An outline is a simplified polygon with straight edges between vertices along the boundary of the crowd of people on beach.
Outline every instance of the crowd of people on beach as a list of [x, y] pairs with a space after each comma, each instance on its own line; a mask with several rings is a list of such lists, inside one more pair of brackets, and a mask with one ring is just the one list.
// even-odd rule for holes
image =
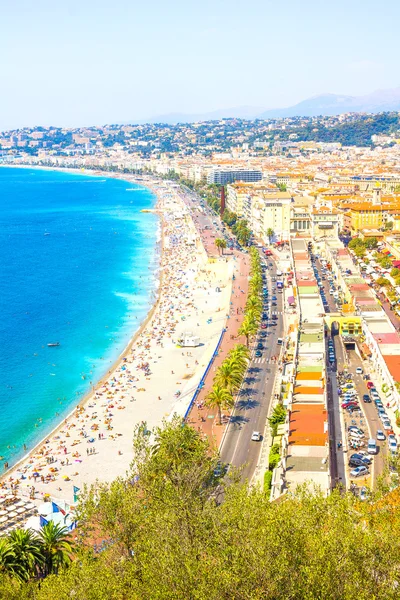
[[[16, 467], [2, 477], [0, 495], [9, 491], [28, 494], [39, 500], [50, 491], [60, 497], [71, 496], [73, 487], [83, 485], [82, 472], [83, 463], [100, 459], [96, 462], [99, 479], [103, 474], [98, 465], [111, 457], [117, 462], [125, 453], [131, 457], [132, 433], [136, 423], [141, 420], [144, 410], [136, 411], [130, 403], [146, 404], [151, 412], [154, 400], [164, 402], [167, 410], [182, 391], [185, 381], [181, 370], [187, 371], [189, 376], [202, 367], [199, 363], [203, 350], [199, 348], [178, 352], [172, 362], [169, 353], [178, 346], [178, 337], [187, 324], [198, 329], [198, 334], [204, 337], [206, 324], [212, 321], [210, 317], [205, 321], [204, 315], [210, 294], [215, 295], [215, 286], [224, 287], [227, 283], [222, 279], [216, 280], [215, 272], [210, 269], [198, 235], [188, 212], [179, 197], [169, 190], [159, 189], [158, 210], [163, 216], [163, 250], [160, 263], [160, 279], [159, 300], [149, 321], [139, 332], [135, 340], [114, 371], [110, 371], [86, 401], [81, 403], [56, 431]], [[170, 387], [178, 388], [175, 394], [164, 394], [167, 379]], [[122, 443], [121, 438], [128, 435], [121, 432], [129, 421], [129, 439]], [[159, 394], [150, 394], [150, 388], [155, 381]], [[123, 462], [128, 469], [129, 459]], [[177, 210], [182, 215], [177, 219]]]

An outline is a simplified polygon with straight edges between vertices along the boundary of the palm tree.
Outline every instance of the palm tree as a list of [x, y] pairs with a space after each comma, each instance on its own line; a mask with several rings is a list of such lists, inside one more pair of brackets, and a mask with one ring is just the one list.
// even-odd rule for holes
[[219, 420], [219, 425], [222, 425], [222, 409], [227, 408], [231, 408], [234, 403], [232, 395], [230, 394], [228, 390], [217, 384], [213, 386], [206, 398], [206, 405], [212, 408], [217, 408], [218, 412]]
[[248, 298], [246, 304], [246, 310], [260, 310], [260, 312], [262, 308], [262, 304], [261, 300], [258, 296], [251, 294]]
[[215, 384], [227, 390], [231, 394], [235, 391], [240, 387], [242, 376], [242, 371], [238, 368], [238, 364], [231, 360], [227, 358], [220, 366], [217, 371], [214, 380]]
[[20, 579], [28, 580], [30, 576], [37, 574], [37, 570], [43, 565], [44, 560], [39, 541], [34, 532], [30, 530], [17, 529], [10, 534], [9, 541], [12, 547], [15, 557], [15, 561], [18, 566]]
[[271, 240], [274, 236], [275, 233], [273, 229], [272, 228], [268, 228], [266, 232], [266, 234], [269, 240], [269, 244], [271, 244]]
[[246, 371], [248, 364], [250, 353], [248, 349], [245, 345], [240, 344], [236, 346], [229, 352], [228, 357], [232, 365], [236, 365], [240, 372], [242, 378]]
[[215, 240], [215, 244], [217, 248], [221, 251], [222, 249], [222, 254], [223, 256], [223, 251], [227, 246], [226, 240], [222, 238], [218, 238]]
[[6, 538], [0, 538], [0, 574], [2, 575], [6, 574], [14, 576], [20, 579], [20, 570], [17, 563], [15, 559], [15, 555], [11, 542]]
[[246, 341], [247, 349], [249, 346], [249, 338], [257, 332], [257, 326], [255, 322], [247, 318], [246, 317], [243, 321], [241, 326], [238, 331], [239, 335], [243, 335], [246, 337]]
[[70, 537], [66, 535], [68, 530], [67, 528], [49, 521], [41, 530], [38, 536], [40, 541], [42, 552], [44, 559], [43, 571], [45, 576], [53, 573], [56, 574], [61, 566], [65, 566], [69, 564], [71, 560], [71, 555], [73, 551], [74, 544]]

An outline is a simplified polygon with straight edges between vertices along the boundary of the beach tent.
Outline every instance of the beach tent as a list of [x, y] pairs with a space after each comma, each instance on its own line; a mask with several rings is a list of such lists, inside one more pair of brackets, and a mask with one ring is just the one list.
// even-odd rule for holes
[[52, 514], [53, 511], [52, 504], [51, 502], [43, 502], [38, 508], [38, 513], [41, 515], [46, 517]]
[[31, 516], [26, 522], [24, 526], [25, 531], [26, 530], [31, 529], [35, 531], [40, 531], [41, 528], [40, 523], [40, 517], [38, 516]]

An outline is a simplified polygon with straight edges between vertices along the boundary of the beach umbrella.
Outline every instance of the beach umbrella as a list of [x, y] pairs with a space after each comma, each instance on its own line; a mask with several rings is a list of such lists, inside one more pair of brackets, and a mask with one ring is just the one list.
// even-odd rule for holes
[[25, 506], [26, 503], [23, 501], [22, 500], [18, 501], [15, 505], [15, 507], [21, 507]]
[[10, 512], [8, 516], [9, 519], [12, 519], [18, 516], [18, 513], [15, 511], [11, 512]]
[[35, 531], [40, 531], [41, 528], [40, 523], [40, 517], [36, 516], [31, 516], [27, 521], [24, 526], [24, 529], [27, 530], [31, 529]]
[[36, 508], [36, 505], [34, 503], [30, 502], [28, 503], [27, 503], [25, 507], [27, 510], [31, 510]]
[[45, 516], [45, 517], [49, 515], [53, 512], [52, 507], [52, 503], [50, 502], [44, 502], [38, 507], [38, 511], [40, 515]]
[[15, 505], [13, 504], [11, 505], [10, 505], [6, 507], [6, 511], [9, 513], [15, 510]]
[[8, 521], [8, 517], [4, 517], [4, 516], [0, 518], [0, 524], [4, 523]]
[[24, 507], [20, 507], [16, 509], [16, 512], [19, 514], [21, 514], [25, 512], [26, 508]]
[[4, 517], [3, 516], [8, 514], [6, 510], [0, 510], [0, 517]]

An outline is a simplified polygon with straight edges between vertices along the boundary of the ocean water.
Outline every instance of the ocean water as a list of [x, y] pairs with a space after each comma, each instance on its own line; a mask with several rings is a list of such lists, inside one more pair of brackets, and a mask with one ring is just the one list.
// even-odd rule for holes
[[[159, 223], [156, 215], [139, 211], [154, 206], [156, 199], [150, 190], [119, 180], [66, 173], [30, 169], [0, 168], [0, 456], [12, 464], [25, 453], [23, 446], [32, 447], [69, 413], [93, 384], [103, 376], [126, 346], [133, 334], [145, 317], [155, 298], [159, 255], [157, 242]], [[60, 342], [59, 347], [47, 347], [48, 343]]]

